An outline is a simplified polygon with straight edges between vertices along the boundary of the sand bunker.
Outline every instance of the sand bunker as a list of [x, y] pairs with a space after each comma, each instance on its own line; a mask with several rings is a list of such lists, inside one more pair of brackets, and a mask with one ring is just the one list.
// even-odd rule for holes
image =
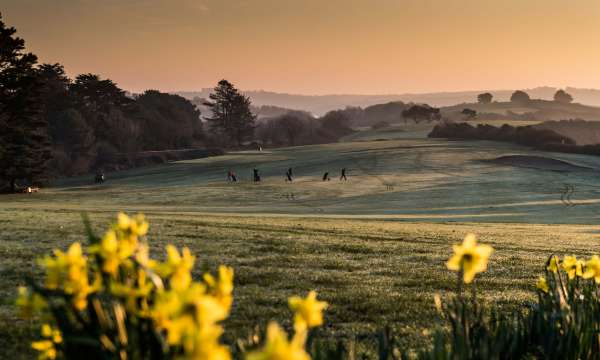
[[561, 160], [539, 156], [517, 155], [511, 155], [509, 156], [503, 156], [487, 161], [495, 164], [504, 165], [508, 165], [518, 167], [555, 171], [581, 171], [592, 170], [591, 168], [574, 164]]

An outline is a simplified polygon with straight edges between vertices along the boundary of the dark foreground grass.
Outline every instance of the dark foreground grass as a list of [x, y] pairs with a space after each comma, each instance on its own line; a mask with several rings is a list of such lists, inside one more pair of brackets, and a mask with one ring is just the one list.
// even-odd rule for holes
[[[391, 221], [272, 217], [153, 212], [147, 214], [151, 224], [149, 239], [154, 256], [162, 257], [164, 245], [168, 243], [189, 247], [197, 257], [197, 277], [202, 269], [215, 269], [218, 264], [226, 264], [235, 268], [235, 302], [231, 317], [226, 324], [227, 341], [251, 331], [256, 324], [263, 325], [271, 318], [289, 326], [290, 314], [285, 303], [288, 297], [315, 289], [330, 305], [323, 330], [327, 335], [336, 337], [365, 336], [386, 325], [392, 325], [403, 338], [402, 342], [408, 349], [424, 346], [427, 342], [429, 330], [439, 325], [432, 300], [434, 293], [446, 293], [453, 290], [455, 276], [445, 269], [444, 263], [451, 252], [450, 245], [461, 241], [467, 232], [477, 232], [481, 242], [492, 245], [495, 249], [488, 272], [478, 279], [479, 292], [485, 300], [498, 303], [508, 311], [534, 298], [533, 284], [545, 260], [551, 253], [587, 256], [599, 250], [597, 233], [600, 227], [544, 225], [410, 223]], [[40, 275], [34, 261], [56, 247], [64, 248], [73, 241], [84, 241], [81, 215], [75, 211], [20, 209], [9, 209], [0, 207], [0, 358], [29, 358], [33, 356], [28, 344], [36, 330], [36, 323], [18, 320], [12, 306], [16, 287], [24, 283], [25, 277]], [[93, 212], [88, 214], [99, 233], [117, 214], [110, 212]]]

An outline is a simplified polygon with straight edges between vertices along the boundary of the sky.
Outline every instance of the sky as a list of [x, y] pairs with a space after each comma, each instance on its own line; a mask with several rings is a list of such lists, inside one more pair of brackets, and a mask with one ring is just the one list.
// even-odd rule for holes
[[1, 0], [0, 7], [4, 22], [17, 28], [19, 36], [25, 38], [27, 47], [44, 62], [63, 64], [71, 77], [83, 73], [95, 73], [115, 81], [123, 88], [135, 92], [151, 89], [166, 91], [191, 91], [213, 86], [224, 77], [241, 89], [274, 91], [298, 94], [380, 94], [499, 89], [522, 89], [542, 86], [600, 88], [600, 0]]

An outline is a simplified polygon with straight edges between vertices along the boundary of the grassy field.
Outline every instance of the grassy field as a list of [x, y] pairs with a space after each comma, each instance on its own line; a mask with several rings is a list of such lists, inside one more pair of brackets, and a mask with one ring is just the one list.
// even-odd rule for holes
[[[543, 261], [552, 253], [588, 256], [599, 251], [597, 216], [600, 186], [600, 161], [593, 157], [542, 153], [492, 142], [452, 142], [416, 138], [387, 141], [365, 141], [291, 148], [260, 152], [243, 152], [110, 174], [105, 185], [93, 185], [88, 177], [63, 180], [35, 195], [3, 195], [0, 199], [0, 358], [30, 358], [26, 340], [31, 338], [33, 324], [16, 319], [12, 306], [15, 288], [28, 276], [36, 275], [35, 259], [53, 249], [84, 238], [80, 214], [86, 211], [100, 232], [119, 210], [146, 212], [151, 222], [150, 241], [154, 255], [161, 256], [165, 243], [191, 247], [200, 264], [212, 269], [221, 263], [233, 266], [236, 272], [234, 312], [226, 325], [232, 336], [244, 334], [255, 324], [274, 319], [289, 325], [286, 297], [316, 289], [331, 305], [324, 331], [333, 336], [367, 333], [388, 323], [397, 328], [408, 348], [423, 345], [427, 339], [421, 332], [437, 325], [432, 299], [434, 293], [452, 292], [455, 277], [444, 268], [451, 244], [460, 242], [466, 233], [473, 232], [496, 249], [488, 272], [480, 278], [479, 286], [485, 298], [511, 308], [532, 299], [534, 279], [541, 273]], [[556, 172], [545, 169], [504, 166], [484, 162], [509, 154], [547, 156], [590, 168], [585, 171]], [[264, 181], [257, 185], [248, 181], [253, 167], [260, 168]], [[234, 184], [224, 181], [228, 168], [237, 172], [242, 181]], [[297, 177], [293, 184], [285, 183], [283, 173], [292, 166]], [[349, 182], [341, 182], [336, 179], [342, 166], [349, 169]], [[327, 183], [319, 179], [326, 170], [335, 178]], [[566, 190], [565, 184], [572, 185], [575, 190]]]
[[[450, 244], [460, 242], [465, 233], [476, 232], [482, 241], [495, 247], [489, 271], [479, 279], [479, 290], [487, 300], [514, 307], [534, 298], [533, 281], [542, 271], [542, 264], [550, 253], [587, 255], [598, 250], [598, 226], [565, 226], [551, 225], [407, 223], [377, 220], [358, 220], [249, 216], [219, 216], [152, 212], [148, 215], [151, 222], [150, 241], [154, 255], [162, 257], [162, 249], [166, 242], [189, 247], [198, 257], [198, 264], [213, 269], [221, 263], [233, 266], [236, 272], [234, 312], [226, 325], [230, 335], [243, 335], [255, 325], [273, 319], [289, 325], [290, 314], [286, 308], [286, 297], [315, 289], [332, 305], [327, 312], [325, 332], [333, 336], [347, 336], [351, 334], [365, 334], [386, 324], [393, 325], [403, 337], [407, 348], [423, 345], [427, 339], [421, 335], [424, 329], [432, 329], [437, 322], [432, 299], [434, 293], [446, 293], [453, 290], [455, 277], [445, 269], [444, 263], [450, 254]], [[29, 355], [24, 341], [32, 336], [31, 324], [17, 320], [11, 307], [14, 290], [26, 276], [36, 276], [35, 260], [55, 247], [65, 247], [72, 241], [83, 240], [80, 214], [74, 210], [57, 211], [31, 209], [25, 212], [0, 211], [0, 253], [3, 258], [0, 315], [0, 349], [7, 352], [6, 356]], [[91, 212], [90, 215], [99, 231], [113, 216], [113, 212]]]

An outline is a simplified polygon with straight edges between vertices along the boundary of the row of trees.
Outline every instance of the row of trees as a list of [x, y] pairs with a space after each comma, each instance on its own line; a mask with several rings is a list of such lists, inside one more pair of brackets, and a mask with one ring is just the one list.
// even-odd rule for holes
[[354, 131], [351, 127], [352, 119], [344, 110], [335, 110], [330, 112], [319, 118], [315, 118], [311, 114], [301, 111], [290, 111], [283, 115], [264, 120], [256, 127], [256, 139], [264, 145], [276, 146], [291, 145], [289, 146], [323, 143], [333, 142], [343, 136], [350, 134]]
[[[531, 100], [529, 94], [521, 90], [517, 90], [511, 95], [510, 100], [511, 102], [520, 103], [525, 103]], [[554, 101], [561, 103], [570, 103], [573, 101], [573, 97], [565, 91], [560, 89], [556, 91], [553, 97]], [[487, 104], [491, 103], [493, 99], [493, 95], [488, 92], [477, 95], [477, 99], [478, 103], [483, 104]]]
[[206, 144], [199, 110], [183, 97], [150, 90], [135, 96], [129, 95], [112, 81], [93, 74], [82, 74], [73, 79], [69, 78], [60, 64], [38, 64], [36, 56], [25, 50], [25, 41], [17, 36], [15, 28], [6, 26], [0, 16], [0, 188], [8, 188], [13, 191], [21, 184], [42, 184], [54, 175], [68, 175], [89, 172], [120, 161], [125, 161], [136, 153], [148, 150], [178, 149]]
[[209, 124], [210, 137], [205, 133], [200, 111], [194, 104], [182, 97], [153, 90], [134, 95], [126, 93], [112, 81], [93, 74], [82, 74], [70, 80], [61, 64], [39, 64], [36, 56], [25, 50], [25, 41], [15, 35], [17, 30], [4, 24], [0, 15], [0, 189], [16, 190], [19, 184], [28, 185], [45, 183], [52, 176], [71, 175], [106, 169], [132, 166], [135, 158], [144, 152], [220, 146], [238, 146], [254, 138], [255, 116], [250, 109], [250, 100], [238, 92], [233, 85], [225, 80], [219, 82], [207, 105], [212, 114], [205, 118]]

